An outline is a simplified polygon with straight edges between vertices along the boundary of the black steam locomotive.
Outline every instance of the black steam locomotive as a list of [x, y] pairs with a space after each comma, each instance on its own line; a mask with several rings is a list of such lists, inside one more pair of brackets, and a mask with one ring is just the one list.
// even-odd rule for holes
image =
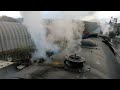
[[[84, 35], [81, 43], [81, 52], [78, 54], [74, 54], [74, 53], [65, 57], [63, 57], [65, 56], [60, 54], [56, 56], [53, 55], [53, 59], [54, 57], [58, 57], [54, 59], [63, 60], [61, 61], [56, 61], [56, 60], [48, 64], [42, 63], [40, 63], [34, 64], [30, 66], [11, 76], [11, 78], [18, 79], [116, 79], [120, 78], [120, 62], [119, 64], [120, 58], [119, 51], [119, 47], [120, 41], [119, 37], [115, 37], [118, 36], [119, 36], [119, 23], [110, 23], [114, 29], [109, 35], [96, 34], [96, 33]], [[91, 30], [95, 30], [97, 26], [98, 25], [94, 22], [85, 22], [86, 24], [86, 32], [88, 32]], [[92, 23], [92, 27], [91, 25]]]
[[[74, 53], [65, 57], [64, 54], [54, 55], [54, 51], [51, 55], [51, 56], [53, 59], [51, 63], [36, 63], [22, 70], [7, 76], [8, 79], [116, 79], [120, 78], [120, 65], [119, 60], [120, 62], [119, 47], [120, 42], [119, 35], [119, 23], [118, 23], [110, 22], [110, 24], [114, 29], [115, 30], [111, 31], [109, 35], [104, 35], [96, 33], [90, 33], [89, 35], [89, 32], [96, 30], [98, 27], [96, 22], [87, 22], [86, 20], [85, 24], [85, 34], [86, 32], [88, 33], [83, 35], [83, 38], [80, 46], [82, 51], [76, 54]], [[116, 37], [117, 36], [119, 37]]]

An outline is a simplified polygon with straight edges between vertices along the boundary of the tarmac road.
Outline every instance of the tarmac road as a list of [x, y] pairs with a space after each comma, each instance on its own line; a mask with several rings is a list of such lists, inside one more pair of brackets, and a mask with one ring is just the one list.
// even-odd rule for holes
[[11, 79], [9, 78], [8, 78], [10, 74], [11, 75], [17, 72], [18, 72], [17, 67], [16, 69], [15, 64], [12, 64], [6, 67], [0, 68], [0, 79]]

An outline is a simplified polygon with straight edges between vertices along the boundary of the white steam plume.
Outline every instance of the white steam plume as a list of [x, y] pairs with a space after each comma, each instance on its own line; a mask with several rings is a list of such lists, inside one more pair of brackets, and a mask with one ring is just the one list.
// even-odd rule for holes
[[[33, 40], [34, 40], [37, 50], [38, 51], [34, 53], [32, 58], [34, 59], [38, 58], [42, 58], [41, 57], [45, 59], [48, 59], [46, 55], [46, 51], [50, 49], [53, 51], [59, 51], [59, 46], [61, 49], [61, 50], [65, 51], [67, 53], [71, 52], [72, 54], [74, 49], [75, 53], [76, 51], [76, 46], [81, 46], [77, 44], [80, 44], [83, 30], [84, 30], [84, 26], [83, 22], [78, 20], [79, 21], [73, 21], [73, 17], [69, 17], [69, 20], [68, 18], [66, 19], [64, 18], [60, 20], [56, 20], [52, 22], [51, 23], [51, 24], [46, 27], [43, 22], [43, 19], [41, 17], [41, 13], [38, 11], [24, 11], [22, 12], [21, 13], [24, 18], [24, 23], [30, 32]], [[60, 43], [56, 43], [56, 41], [60, 41]], [[67, 41], [67, 45], [65, 45], [66, 43]], [[61, 48], [64, 47], [63, 49]], [[49, 35], [48, 33], [49, 31]]]
[[47, 58], [46, 54], [46, 50], [49, 48], [53, 48], [54, 46], [54, 50], [55, 48], [56, 50], [55, 45], [49, 45], [53, 43], [48, 43], [46, 40], [46, 34], [47, 32], [45, 28], [42, 24], [43, 24], [43, 22], [41, 18], [41, 13], [38, 11], [22, 11], [21, 13], [24, 19], [24, 22], [23, 22], [26, 26], [30, 32], [31, 34], [32, 39], [33, 39], [36, 46], [37, 51], [33, 54], [32, 59], [34, 60], [35, 59], [42, 58], [46, 59]]
[[[36, 11], [21, 11], [21, 14], [24, 18], [24, 23], [27, 27], [31, 34], [33, 40], [34, 40], [37, 50], [33, 55], [32, 59], [41, 58], [48, 59], [47, 55], [46, 57], [46, 52], [47, 50], [51, 50], [58, 53], [59, 49], [67, 54], [68, 53], [77, 53], [75, 52], [79, 49], [80, 51], [80, 47], [76, 47], [80, 45], [83, 29], [84, 31], [84, 23], [80, 20], [91, 21], [95, 21], [99, 23], [100, 23], [101, 26], [104, 33], [108, 32], [109, 31], [109, 27], [105, 26], [105, 22], [100, 19], [97, 13], [98, 12], [92, 12], [94, 11], [89, 12], [85, 11], [77, 12], [71, 11], [69, 12], [61, 11], [63, 18], [59, 20], [57, 20], [58, 14], [54, 19], [49, 25], [45, 25], [45, 23], [43, 23], [42, 14], [42, 12]], [[85, 16], [84, 18], [82, 17]], [[73, 20], [74, 19], [76, 20]]]
[[63, 52], [65, 49], [66, 53], [70, 53], [70, 52], [74, 53], [73, 50], [75, 50], [75, 47], [80, 45], [80, 44], [82, 37], [82, 33], [84, 30], [84, 24], [83, 22], [78, 20], [77, 22], [77, 20], [73, 21], [72, 17], [70, 20], [70, 18], [68, 19], [62, 19], [53, 21], [49, 27], [48, 26], [50, 34], [48, 36], [50, 41], [53, 40], [55, 40], [52, 42], [58, 41], [58, 46], [60, 46]]
[[103, 32], [103, 34], [105, 34], [109, 35], [109, 32], [113, 30], [113, 26], [112, 28], [109, 24], [109, 20], [110, 22], [111, 17], [118, 18], [118, 22], [120, 22], [119, 18], [120, 16], [120, 11], [100, 11], [95, 13], [96, 19], [98, 23], [101, 27], [101, 29]]

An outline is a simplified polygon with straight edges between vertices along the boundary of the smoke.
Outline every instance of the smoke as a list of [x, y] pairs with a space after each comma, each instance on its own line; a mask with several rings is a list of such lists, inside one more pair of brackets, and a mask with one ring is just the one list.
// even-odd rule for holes
[[[41, 18], [41, 13], [37, 11], [22, 11], [21, 14], [24, 18], [24, 20], [23, 24], [26, 25], [26, 26], [28, 29], [34, 42], [36, 46], [37, 51], [32, 55], [32, 60], [39, 59], [37, 58], [42, 58], [46, 59], [47, 58], [46, 54], [46, 50], [49, 48], [50, 48], [56, 47], [51, 44], [53, 43], [48, 43], [46, 40], [46, 34], [47, 32], [45, 28], [42, 24], [43, 24], [43, 22]], [[53, 48], [55, 49], [57, 48]]]
[[88, 16], [90, 16], [94, 14], [96, 12], [94, 11], [43, 11], [42, 17], [45, 18], [49, 19], [47, 18], [52, 19], [74, 19], [72, 18], [76, 19], [80, 19], [80, 20], [85, 17]]
[[109, 32], [112, 31], [113, 31], [113, 27], [109, 25], [109, 20], [110, 22], [111, 17], [118, 18], [118, 22], [120, 22], [119, 18], [120, 16], [120, 11], [91, 11], [89, 14], [82, 18], [82, 20], [87, 21], [92, 21], [90, 22], [94, 21], [92, 22], [97, 22], [97, 23], [100, 27], [95, 30], [98, 31], [102, 31], [103, 33], [103, 35], [109, 35]]
[[27, 27], [36, 46], [37, 51], [32, 55], [32, 60], [34, 60], [40, 58], [44, 58], [44, 59], [49, 61], [50, 60], [47, 56], [46, 53], [48, 50], [55, 51], [53, 52], [57, 53], [61, 51], [62, 54], [62, 52], [71, 53], [69, 52], [73, 53], [76, 52], [76, 48], [78, 45], [80, 49], [80, 45], [83, 29], [84, 31], [84, 26], [83, 22], [78, 20], [78, 21], [73, 19], [73, 17], [70, 17], [66, 19], [64, 18], [60, 20], [55, 19], [48, 25], [44, 22], [42, 21], [44, 21], [41, 15], [41, 12], [37, 11], [21, 11], [21, 15], [23, 16], [24, 20], [23, 24]]
[[104, 35], [109, 35], [109, 32], [112, 31], [113, 31], [113, 27], [109, 25], [109, 24], [111, 17], [118, 18], [118, 22], [120, 22], [119, 18], [120, 16], [120, 11], [98, 11], [100, 12], [96, 12], [94, 16], [96, 16], [96, 23], [97, 21], [101, 28], [100, 30], [103, 32]]
[[89, 21], [96, 21], [101, 27], [102, 32], [103, 30], [103, 34], [109, 32], [109, 28], [110, 28], [108, 24], [106, 24], [106, 22], [99, 18], [98, 12], [89, 11], [79, 12], [72, 12], [74, 11], [69, 12], [61, 11], [63, 17], [58, 19], [59, 15], [57, 14], [54, 18], [54, 19], [50, 19], [50, 17], [49, 16], [48, 22], [50, 20], [50, 23], [48, 24], [44, 21], [46, 20], [42, 18], [42, 13], [44, 12], [36, 11], [21, 11], [21, 15], [23, 16], [24, 20], [23, 24], [27, 27], [29, 31], [36, 46], [37, 51], [32, 55], [32, 60], [40, 58], [44, 58], [45, 60], [50, 61], [50, 60], [46, 54], [47, 51], [52, 51], [57, 54], [58, 53], [64, 53], [68, 54], [80, 52], [81, 50], [80, 46], [82, 38], [82, 33], [84, 30], [85, 29], [84, 24], [82, 20]]
[[92, 13], [82, 18], [83, 21], [98, 22], [97, 23], [99, 27], [95, 30], [92, 30], [96, 33], [100, 33], [101, 30], [103, 33], [103, 35], [109, 35], [109, 31], [112, 31], [113, 29], [109, 24], [110, 18], [105, 16], [107, 15], [106, 14], [104, 15], [105, 14], [99, 11], [93, 11], [95, 12], [90, 12]]
[[98, 22], [101, 28], [100, 28], [103, 33], [103, 35], [109, 35], [109, 32], [112, 31], [113, 31], [113, 27], [110, 26], [109, 23], [101, 20], [101, 21]]
[[[82, 21], [78, 20], [78, 21], [71, 18], [67, 19], [63, 18], [65, 19], [56, 20], [52, 22], [48, 28], [49, 28], [49, 30], [50, 34], [48, 36], [50, 41], [57, 42], [56, 44], [60, 47], [63, 52], [64, 50], [67, 54], [70, 53], [75, 53], [72, 51], [77, 51], [76, 48], [78, 45], [79, 47], [81, 43], [80, 43], [82, 38], [82, 34], [84, 30], [84, 23]], [[80, 47], [79, 48], [80, 50]]]

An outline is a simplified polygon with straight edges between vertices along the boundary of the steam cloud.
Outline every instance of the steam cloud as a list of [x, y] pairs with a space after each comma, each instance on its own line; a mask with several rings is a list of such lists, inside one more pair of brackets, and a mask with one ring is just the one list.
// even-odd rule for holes
[[74, 21], [73, 18], [69, 18], [65, 19], [66, 18], [59, 20], [54, 20], [48, 25], [44, 22], [42, 21], [44, 21], [41, 17], [41, 13], [37, 11], [25, 11], [27, 12], [22, 11], [21, 14], [24, 18], [24, 22], [23, 22], [26, 26], [30, 32], [33, 40], [34, 40], [35, 46], [36, 44], [37, 51], [34, 53], [32, 58], [33, 60], [39, 58], [43, 58], [47, 60], [49, 60], [46, 54], [47, 49], [48, 50], [51, 50], [57, 53], [57, 52], [62, 51], [62, 52], [65, 51], [67, 53], [71, 52], [74, 53], [71, 51], [76, 50], [75, 47], [79, 45], [77, 44], [80, 44], [83, 30], [84, 30], [84, 25], [82, 21]]
[[98, 22], [98, 24], [99, 24], [104, 35], [107, 35], [105, 34], [109, 35], [109, 32], [112, 31], [113, 31], [113, 26], [112, 28], [109, 24], [109, 20], [110, 22], [111, 17], [118, 18], [118, 21], [119, 23], [120, 11], [100, 11], [95, 13], [94, 14], [95, 18], [96, 16], [96, 22]]
[[[109, 31], [109, 27], [105, 22], [100, 20], [97, 14], [97, 12], [87, 12], [83, 14], [70, 12], [62, 12], [63, 14], [63, 18], [61, 19], [57, 19], [56, 16], [53, 20], [51, 19], [50, 18], [50, 22], [48, 25], [42, 17], [42, 12], [36, 11], [21, 11], [21, 14], [24, 18], [24, 22], [23, 22], [26, 26], [30, 32], [36, 46], [37, 51], [34, 53], [32, 58], [33, 60], [39, 58], [43, 58], [49, 61], [50, 59], [47, 57], [46, 52], [46, 51], [50, 50], [56, 52], [56, 53], [60, 52], [63, 53], [63, 52], [67, 54], [70, 53], [76, 53], [76, 51], [81, 51], [80, 50], [80, 48], [82, 33], [84, 30], [84, 23], [80, 20], [91, 21], [97, 21], [100, 25], [102, 29], [103, 33], [104, 34]], [[82, 17], [85, 16], [84, 18]], [[79, 50], [78, 49], [79, 47]]]
[[22, 12], [21, 13], [24, 18], [24, 22], [23, 22], [26, 26], [31, 34], [31, 36], [36, 46], [37, 51], [34, 53], [32, 58], [33, 60], [41, 57], [44, 58], [46, 58], [46, 51], [45, 53], [46, 49], [46, 44], [47, 46], [46, 37], [46, 31], [44, 27], [43, 27], [41, 23], [42, 23], [42, 19], [40, 17], [41, 13], [40, 15], [40, 12], [29, 11], [25, 12], [24, 11]]
[[50, 26], [48, 26], [49, 30], [50, 33], [48, 37], [52, 37], [48, 39], [51, 41], [54, 40], [53, 42], [58, 41], [58, 43], [57, 43], [60, 48], [67, 53], [69, 53], [75, 51], [75, 47], [80, 45], [81, 40], [82, 36], [82, 32], [84, 31], [84, 23], [81, 21], [74, 20], [69, 18], [69, 19], [56, 20], [52, 22]]

